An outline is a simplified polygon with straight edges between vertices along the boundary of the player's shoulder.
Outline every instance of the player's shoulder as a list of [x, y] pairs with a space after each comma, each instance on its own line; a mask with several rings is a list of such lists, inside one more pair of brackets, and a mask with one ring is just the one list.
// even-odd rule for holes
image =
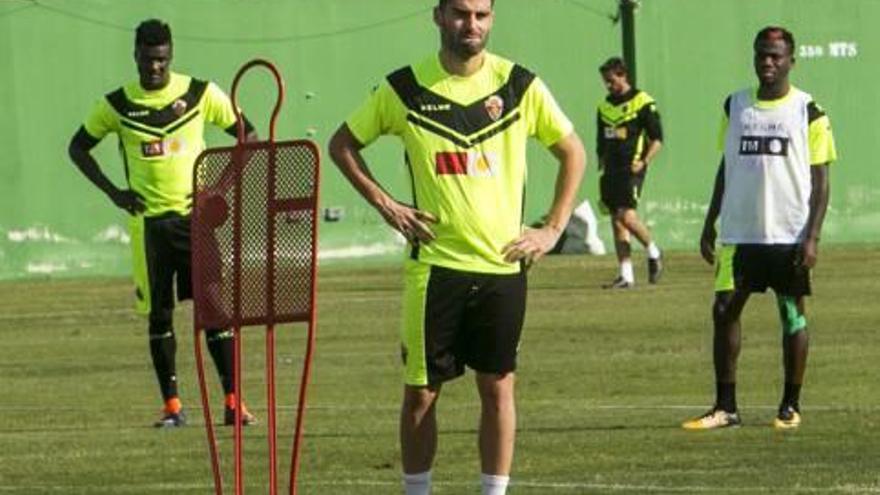
[[813, 99], [811, 98], [807, 100], [806, 109], [808, 118], [808, 122], [811, 124], [816, 121], [823, 118], [829, 118], [824, 108]]
[[723, 101], [723, 107], [725, 115], [728, 117], [730, 116], [731, 108], [734, 104], [741, 105], [751, 105], [755, 99], [756, 89], [752, 87], [746, 87], [728, 94]]
[[226, 94], [215, 82], [208, 79], [185, 74], [176, 73], [172, 73], [169, 87], [172, 93], [190, 94], [194, 96], [200, 96], [206, 92]]
[[[530, 86], [532, 82], [541, 80], [536, 73], [528, 67], [524, 65], [497, 54], [489, 52], [485, 52], [485, 62], [498, 80], [503, 81], [508, 81], [514, 85], [524, 89]], [[540, 84], [540, 88], [544, 88], [544, 84]]]
[[806, 106], [808, 117], [808, 121], [811, 123], [820, 118], [827, 116], [825, 109], [817, 102], [811, 94], [797, 87], [792, 87], [792, 90], [798, 98], [800, 102]]
[[631, 101], [632, 107], [638, 111], [642, 111], [646, 109], [650, 111], [656, 111], [656, 101], [650, 94], [643, 90], [637, 89]]
[[655, 101], [654, 97], [647, 92], [641, 89], [637, 89], [635, 94], [634, 99], [640, 102], [649, 103], [654, 103]]

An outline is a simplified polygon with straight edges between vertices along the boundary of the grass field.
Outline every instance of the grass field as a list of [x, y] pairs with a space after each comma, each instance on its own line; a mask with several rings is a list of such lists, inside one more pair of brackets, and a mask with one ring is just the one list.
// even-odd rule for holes
[[[669, 253], [667, 274], [660, 285], [613, 293], [597, 288], [614, 274], [613, 257], [564, 256], [545, 259], [531, 271], [529, 305], [518, 374], [519, 431], [511, 494], [635, 494], [684, 493], [789, 494], [880, 493], [880, 351], [877, 295], [880, 291], [880, 247], [825, 247], [814, 275], [814, 293], [808, 307], [812, 350], [802, 402], [805, 423], [798, 432], [778, 433], [769, 426], [781, 392], [780, 335], [772, 296], [754, 297], [746, 310], [738, 392], [744, 428], [692, 434], [677, 427], [684, 418], [704, 412], [713, 399], [710, 320], [711, 270], [692, 253]], [[148, 357], [145, 322], [132, 313], [129, 281], [120, 279], [6, 282], [0, 285], [0, 379], [4, 395], [0, 405], [0, 494], [213, 494], [195, 375], [189, 306], [178, 311], [180, 379], [192, 426], [174, 431], [156, 431], [149, 426], [159, 413], [158, 391]], [[318, 345], [307, 419], [300, 490], [301, 494], [400, 494], [396, 420], [400, 386], [397, 337], [400, 273], [394, 267], [324, 268], [320, 276]], [[471, 374], [447, 385], [439, 404], [441, 436], [435, 467], [436, 494], [479, 494], [475, 428], [478, 410]], [[286, 471], [304, 327], [281, 328], [278, 360], [284, 437], [282, 470]], [[252, 409], [262, 417], [262, 333], [256, 328], [246, 333], [247, 371], [245, 386]], [[258, 427], [247, 430], [247, 493], [264, 493], [266, 429]], [[219, 389], [209, 362], [213, 402], [219, 408]], [[221, 436], [227, 463], [231, 433], [225, 429]]]

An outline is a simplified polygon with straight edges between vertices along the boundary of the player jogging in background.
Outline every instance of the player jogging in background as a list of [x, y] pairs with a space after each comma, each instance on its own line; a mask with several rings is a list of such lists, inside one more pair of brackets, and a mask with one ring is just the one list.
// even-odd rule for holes
[[[175, 427], [184, 425], [186, 420], [178, 393], [176, 362], [176, 338], [172, 320], [175, 292], [179, 300], [191, 298], [190, 239], [190, 212], [192, 205], [192, 184], [194, 161], [204, 148], [204, 125], [209, 122], [236, 136], [236, 116], [230, 100], [216, 84], [170, 71], [173, 49], [170, 27], [160, 20], [152, 19], [141, 23], [136, 30], [134, 57], [139, 75], [139, 79], [109, 93], [97, 103], [70, 143], [69, 155], [80, 171], [117, 206], [128, 212], [138, 310], [149, 315], [149, 346], [164, 405], [161, 417], [154, 425], [158, 427]], [[233, 337], [229, 329], [207, 329], [206, 334], [207, 346], [218, 371], [225, 394], [225, 424], [233, 424], [235, 415], [232, 376]], [[112, 133], [117, 134], [128, 186], [121, 190], [107, 178], [90, 152], [104, 137]], [[242, 410], [243, 423], [251, 424], [256, 417]], [[248, 139], [255, 140], [256, 136], [250, 124], [246, 124]]]
[[603, 287], [609, 289], [626, 289], [634, 286], [635, 280], [631, 257], [631, 233], [645, 248], [648, 255], [648, 279], [651, 284], [658, 283], [662, 269], [661, 251], [653, 241], [650, 231], [640, 220], [636, 211], [649, 165], [662, 147], [662, 127], [654, 99], [645, 92], [633, 87], [629, 80], [628, 70], [623, 60], [614, 56], [600, 66], [599, 71], [608, 91], [607, 97], [598, 105], [596, 121], [597, 129], [596, 151], [599, 159], [599, 168], [602, 172], [600, 180], [600, 194], [603, 208], [610, 214], [615, 248], [619, 264], [619, 275]]
[[[506, 494], [513, 455], [516, 426], [514, 383], [518, 346], [525, 312], [526, 280], [524, 265], [552, 249], [570, 215], [584, 167], [584, 151], [578, 136], [542, 81], [527, 69], [484, 50], [494, 19], [492, 0], [440, 0], [433, 13], [441, 38], [440, 52], [390, 74], [336, 132], [328, 145], [331, 157], [358, 191], [408, 243], [403, 300], [402, 353], [405, 371], [399, 429], [406, 495], [427, 495], [431, 489], [431, 469], [437, 445], [436, 405], [443, 383], [461, 376], [467, 366], [476, 372], [475, 383], [481, 400], [479, 435], [483, 495]], [[554, 154], [559, 164], [554, 199], [543, 227], [522, 229], [527, 139], [533, 136]], [[373, 179], [360, 150], [387, 134], [398, 136], [404, 144], [413, 190], [412, 206], [394, 199]]]
[[[714, 406], [705, 414], [682, 424], [685, 429], [702, 430], [736, 426], [741, 423], [736, 398], [736, 373], [741, 341], [740, 316], [751, 294], [772, 288], [776, 296], [781, 326], [784, 375], [784, 391], [773, 425], [779, 429], [796, 429], [801, 423], [799, 398], [807, 361], [808, 340], [805, 298], [811, 291], [810, 271], [816, 265], [820, 234], [829, 198], [829, 166], [837, 157], [828, 117], [812, 96], [789, 84], [789, 72], [794, 64], [795, 41], [791, 33], [782, 27], [768, 27], [759, 31], [753, 42], [754, 66], [759, 86], [734, 93], [726, 99], [721, 133], [723, 154], [700, 242], [702, 256], [709, 263], [716, 263], [715, 298], [713, 307], [716, 398]], [[721, 251], [715, 255], [716, 220], [720, 217]]]

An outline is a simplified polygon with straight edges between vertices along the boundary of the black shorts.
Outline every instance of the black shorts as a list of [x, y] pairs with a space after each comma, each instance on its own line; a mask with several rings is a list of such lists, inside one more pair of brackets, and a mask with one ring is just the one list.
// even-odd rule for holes
[[144, 243], [146, 266], [151, 305], [150, 314], [172, 311], [174, 307], [174, 287], [176, 282], [176, 295], [178, 300], [192, 299], [190, 217], [177, 214], [166, 214], [144, 219]]
[[636, 209], [638, 205], [641, 194], [645, 176], [643, 173], [636, 174], [626, 173], [604, 173], [600, 178], [600, 198], [603, 206], [610, 214], [621, 208], [628, 209]]
[[402, 336], [403, 357], [407, 384], [420, 386], [435, 385], [462, 375], [466, 366], [478, 372], [501, 374], [514, 371], [525, 312], [527, 283], [524, 271], [514, 274], [487, 274], [466, 272], [428, 265], [411, 260], [407, 262], [407, 278], [404, 298]]
[[798, 263], [800, 245], [794, 244], [775, 244], [769, 245], [747, 244], [740, 244], [735, 246], [732, 259], [733, 284], [735, 288], [748, 290], [750, 292], [765, 292], [768, 287], [773, 289], [778, 295], [803, 296], [811, 294], [811, 280], [810, 269]]

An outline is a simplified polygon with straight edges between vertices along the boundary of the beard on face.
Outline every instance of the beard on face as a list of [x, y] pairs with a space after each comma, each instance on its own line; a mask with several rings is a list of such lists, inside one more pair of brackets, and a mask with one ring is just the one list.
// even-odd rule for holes
[[459, 37], [455, 32], [445, 31], [442, 34], [442, 40], [444, 47], [462, 59], [467, 59], [477, 55], [485, 49], [488, 39], [488, 34], [483, 36], [479, 43], [474, 44], [463, 41], [464, 36]]

